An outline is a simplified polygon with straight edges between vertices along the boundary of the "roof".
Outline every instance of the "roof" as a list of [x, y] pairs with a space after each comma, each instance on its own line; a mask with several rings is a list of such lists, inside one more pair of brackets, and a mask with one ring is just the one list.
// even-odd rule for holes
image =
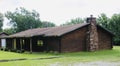
[[0, 37], [8, 36], [8, 34], [4, 32], [1, 32], [0, 35]]
[[[59, 26], [55, 27], [43, 28], [38, 28], [26, 30], [12, 35], [8, 36], [9, 37], [13, 38], [14, 37], [27, 37], [40, 36], [48, 37], [55, 36], [61, 36], [75, 30], [79, 28], [81, 28], [85, 26], [89, 25], [89, 23], [81, 23], [83, 24], [78, 24], [66, 26], [61, 26], [57, 27]], [[96, 25], [99, 27], [103, 29], [112, 35], [115, 35], [113, 33], [99, 25]]]
[[8, 35], [6, 32], [0, 32], [0, 36], [2, 34]]
[[114, 34], [109, 30], [104, 27], [100, 26], [102, 25], [97, 24], [97, 26], [103, 29], [113, 36], [115, 36], [115, 34]]
[[11, 37], [27, 37], [38, 36], [42, 35], [40, 36], [46, 36], [44, 37], [50, 36], [48, 37], [53, 36], [60, 36], [72, 31], [87, 25], [90, 23], [81, 23], [83, 24], [78, 24], [66, 26], [53, 27], [45, 28], [38, 28], [26, 30], [15, 34], [8, 36]]

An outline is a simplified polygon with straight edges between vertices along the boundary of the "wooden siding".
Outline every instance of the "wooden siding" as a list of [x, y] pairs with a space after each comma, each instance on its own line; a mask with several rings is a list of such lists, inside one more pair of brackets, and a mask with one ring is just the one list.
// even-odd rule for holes
[[[44, 41], [44, 38], [39, 36], [35, 37], [32, 37], [32, 47], [33, 51], [38, 51], [42, 52], [45, 51], [46, 47], [46, 45]], [[43, 41], [43, 46], [38, 46], [37, 41], [39, 40]]]
[[62, 36], [61, 43], [61, 52], [72, 52], [81, 51], [85, 51], [86, 49], [86, 36], [87, 28], [89, 27], [83, 27], [79, 29], [78, 29], [67, 34]]
[[7, 38], [6, 41], [6, 48], [13, 49], [13, 40], [11, 38]]
[[57, 37], [48, 37], [50, 38], [45, 38], [45, 43], [47, 47], [46, 48], [47, 51], [58, 51], [59, 53], [60, 50], [60, 46], [59, 48], [60, 42], [59, 40], [61, 39]]
[[[33, 51], [41, 51], [39, 52], [48, 51], [59, 51], [59, 38], [57, 37], [44, 37], [38, 36], [36, 37], [32, 37], [32, 47]], [[38, 40], [42, 40], [43, 42], [43, 46], [38, 46], [37, 43]]]
[[100, 28], [98, 28], [98, 34], [99, 46], [99, 50], [108, 49], [112, 49], [112, 35], [111, 35], [107, 32], [104, 30]]

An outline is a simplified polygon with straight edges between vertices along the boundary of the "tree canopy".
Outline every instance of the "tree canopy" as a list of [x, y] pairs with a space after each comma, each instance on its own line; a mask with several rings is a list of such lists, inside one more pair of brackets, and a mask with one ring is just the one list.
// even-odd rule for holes
[[55, 27], [55, 24], [51, 22], [45, 21], [40, 22], [42, 23], [41, 27]]
[[107, 17], [106, 14], [102, 13], [100, 16], [99, 15], [97, 20], [98, 24], [102, 25], [104, 27], [109, 29], [109, 26], [110, 18]]
[[3, 15], [4, 14], [0, 13], [0, 31], [2, 31], [3, 22], [4, 18], [3, 20]]
[[115, 34], [115, 38], [114, 39], [115, 43], [120, 45], [120, 14], [114, 14], [111, 18], [109, 25], [109, 29]]
[[98, 23], [102, 26], [106, 28], [111, 31], [113, 31], [111, 32], [115, 34], [114, 40], [113, 38], [115, 44], [116, 44], [120, 45], [120, 14], [115, 14], [110, 18], [108, 18], [105, 14], [101, 14], [97, 20]]
[[7, 28], [2, 30], [4, 31], [2, 32], [5, 32], [10, 35], [16, 33], [14, 29], [15, 28]]
[[71, 19], [71, 20], [66, 22], [66, 23], [61, 25], [61, 26], [70, 25], [82, 23], [85, 21], [81, 18], [74, 18], [76, 19]]
[[12, 25], [16, 32], [18, 32], [23, 31], [28, 29], [40, 27], [41, 23], [39, 16], [39, 13], [34, 10], [31, 11], [31, 12], [25, 9], [25, 8], [19, 7], [21, 8], [15, 8], [17, 9], [13, 12], [8, 11], [5, 15], [8, 19], [9, 21], [10, 19], [10, 24]]

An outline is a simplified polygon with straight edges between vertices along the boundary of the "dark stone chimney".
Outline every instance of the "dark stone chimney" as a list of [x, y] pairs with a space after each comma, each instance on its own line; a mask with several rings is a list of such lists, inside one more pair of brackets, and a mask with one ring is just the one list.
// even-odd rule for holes
[[87, 23], [90, 23], [88, 27], [87, 37], [86, 41], [87, 51], [94, 51], [98, 50], [98, 34], [97, 29], [96, 18], [95, 18], [91, 15], [92, 16], [87, 18]]

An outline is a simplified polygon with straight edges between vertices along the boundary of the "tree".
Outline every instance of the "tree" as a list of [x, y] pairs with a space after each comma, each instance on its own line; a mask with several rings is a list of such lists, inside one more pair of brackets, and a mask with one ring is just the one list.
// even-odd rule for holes
[[14, 31], [18, 32], [23, 31], [28, 29], [40, 27], [41, 23], [39, 16], [39, 12], [38, 14], [35, 10], [32, 10], [32, 12], [29, 11], [24, 8], [20, 7], [21, 8], [15, 8], [17, 9], [13, 12], [8, 11], [5, 15], [8, 19], [9, 21], [10, 19], [10, 24], [12, 25], [14, 29], [17, 29]]
[[76, 19], [72, 19], [64, 24], [60, 25], [62, 26], [67, 25], [71, 25], [81, 23], [83, 23], [85, 21], [81, 18], [74, 18]]
[[51, 22], [46, 21], [42, 21], [41, 23], [41, 27], [55, 27], [55, 24]]
[[111, 18], [109, 25], [109, 28], [115, 35], [114, 39], [115, 43], [115, 44], [119, 44], [120, 46], [120, 14], [114, 14]]
[[99, 17], [98, 15], [97, 22], [97, 23], [106, 28], [109, 29], [109, 26], [110, 18], [107, 17], [106, 14], [102, 13]]
[[15, 29], [13, 28], [7, 28], [2, 31], [5, 32], [10, 35], [15, 33]]
[[97, 20], [98, 24], [99, 24], [104, 27], [111, 31], [114, 35], [115, 33], [115, 36], [113, 40], [115, 44], [116, 44], [120, 45], [120, 14], [115, 14], [110, 18], [108, 18], [103, 12], [100, 17], [99, 15], [99, 19], [98, 17]]
[[0, 31], [2, 31], [3, 22], [4, 18], [3, 20], [3, 15], [4, 14], [0, 13]]

